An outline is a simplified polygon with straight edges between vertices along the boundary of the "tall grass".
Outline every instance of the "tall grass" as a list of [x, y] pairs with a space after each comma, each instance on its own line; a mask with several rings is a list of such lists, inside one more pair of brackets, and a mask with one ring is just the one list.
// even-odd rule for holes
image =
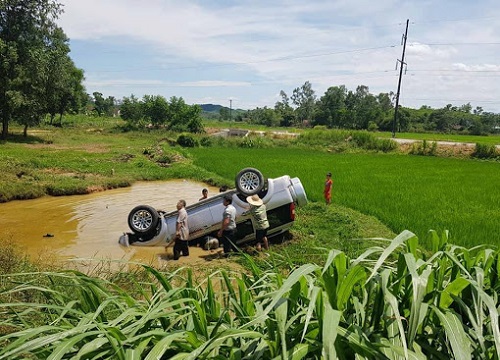
[[[248, 274], [233, 274], [223, 270], [213, 273], [203, 283], [194, 283], [190, 268], [172, 273], [163, 273], [145, 265], [150, 279], [142, 283], [142, 291], [135, 293], [103, 280], [89, 277], [77, 272], [31, 274], [33, 283], [16, 283], [16, 274], [10, 275], [11, 285], [2, 289], [2, 297], [22, 298], [26, 293], [39, 294], [24, 301], [0, 303], [1, 359], [98, 359], [285, 359], [352, 359], [356, 358], [391, 359], [500, 359], [499, 300], [500, 283], [499, 279], [500, 255], [497, 250], [485, 247], [468, 249], [448, 244], [447, 234], [432, 233], [431, 242], [434, 251], [428, 254], [418, 251], [418, 238], [409, 232], [403, 232], [383, 247], [374, 247], [352, 260], [339, 250], [331, 250], [325, 263], [321, 265], [306, 264], [292, 269], [286, 276], [280, 271], [253, 266]], [[37, 285], [37, 278], [50, 279], [41, 283], [50, 285]]]
[[275, 177], [287, 174], [301, 179], [310, 200], [321, 201], [325, 174], [329, 171], [333, 171], [333, 202], [378, 218], [396, 233], [409, 228], [423, 239], [430, 228], [440, 231], [450, 230], [451, 237], [455, 243], [465, 246], [474, 246], [480, 244], [500, 244], [500, 234], [498, 226], [500, 222], [500, 193], [498, 189], [498, 179], [500, 179], [500, 164], [493, 162], [487, 162], [460, 159], [377, 154], [334, 154], [289, 148], [284, 151], [276, 151], [272, 149], [230, 149], [213, 147], [208, 149], [202, 148], [188, 150], [194, 158], [194, 164], [200, 167], [206, 167], [223, 177], [232, 178], [241, 168], [250, 166], [260, 169], [266, 177]]

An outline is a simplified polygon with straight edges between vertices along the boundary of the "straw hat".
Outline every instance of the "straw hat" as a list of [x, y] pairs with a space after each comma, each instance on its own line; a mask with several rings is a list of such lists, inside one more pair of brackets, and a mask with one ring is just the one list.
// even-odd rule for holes
[[257, 194], [253, 195], [246, 198], [246, 201], [250, 204], [255, 206], [259, 206], [263, 204], [263, 202]]

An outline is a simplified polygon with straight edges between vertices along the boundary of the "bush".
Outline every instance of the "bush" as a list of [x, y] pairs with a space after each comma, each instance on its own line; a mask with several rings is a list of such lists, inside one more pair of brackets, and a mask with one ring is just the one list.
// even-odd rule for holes
[[375, 121], [371, 121], [368, 123], [368, 127], [367, 130], [371, 132], [379, 131], [378, 130], [379, 128]]
[[254, 141], [253, 139], [246, 137], [240, 142], [239, 147], [246, 148], [253, 148], [255, 146]]
[[430, 142], [430, 146], [428, 141], [424, 139], [422, 143], [414, 143], [410, 152], [410, 154], [416, 155], [431, 156], [435, 156], [437, 153], [437, 142]]
[[478, 143], [476, 143], [475, 152], [471, 155], [474, 157], [484, 159], [490, 159], [495, 158], [500, 156], [499, 152], [497, 150], [495, 145], [490, 145]]
[[200, 145], [204, 147], [211, 147], [213, 144], [212, 139], [209, 137], [202, 137], [200, 140]]
[[197, 147], [199, 146], [199, 142], [196, 138], [191, 135], [187, 134], [182, 134], [178, 136], [177, 142], [178, 144], [183, 147]]

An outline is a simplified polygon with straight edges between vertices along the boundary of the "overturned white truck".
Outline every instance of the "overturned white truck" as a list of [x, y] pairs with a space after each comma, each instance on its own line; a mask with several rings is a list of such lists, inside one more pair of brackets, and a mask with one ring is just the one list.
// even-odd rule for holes
[[[238, 173], [235, 179], [236, 188], [187, 206], [190, 244], [202, 243], [211, 237], [215, 237], [220, 226], [224, 209], [223, 197], [229, 193], [232, 197], [237, 213], [236, 221], [237, 225], [236, 244], [240, 245], [244, 243], [250, 243], [255, 240], [254, 222], [249, 215], [244, 215], [249, 206], [245, 198], [250, 195], [258, 194], [266, 206], [270, 227], [267, 234], [269, 238], [275, 237], [289, 230], [295, 219], [295, 205], [302, 206], [308, 203], [307, 196], [299, 178], [291, 178], [287, 175], [272, 179], [265, 180], [261, 172], [253, 168], [245, 168]], [[132, 232], [124, 233], [119, 239], [119, 243], [124, 246], [166, 246], [175, 235], [176, 227], [177, 211], [167, 212], [159, 211], [148, 205], [139, 205], [130, 212], [128, 218], [128, 224]]]

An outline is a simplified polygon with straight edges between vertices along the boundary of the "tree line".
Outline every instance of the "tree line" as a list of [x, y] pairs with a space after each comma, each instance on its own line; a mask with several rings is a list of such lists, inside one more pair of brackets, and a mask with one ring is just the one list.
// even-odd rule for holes
[[300, 127], [323, 126], [327, 128], [369, 130], [392, 131], [395, 122], [397, 132], [448, 132], [465, 133], [477, 135], [500, 132], [500, 114], [489, 112], [484, 112], [481, 107], [474, 108], [468, 103], [458, 107], [449, 104], [439, 109], [434, 109], [428, 106], [422, 106], [419, 110], [399, 106], [397, 119], [394, 118], [394, 93], [388, 93], [370, 94], [368, 86], [360, 85], [354, 90], [348, 90], [345, 85], [329, 87], [321, 97], [317, 97], [310, 82], [306, 81], [302, 86], [294, 89], [290, 97], [283, 89], [280, 93], [281, 100], [277, 102], [273, 108], [266, 107], [253, 109], [234, 117], [238, 121], [242, 121], [269, 126]]

